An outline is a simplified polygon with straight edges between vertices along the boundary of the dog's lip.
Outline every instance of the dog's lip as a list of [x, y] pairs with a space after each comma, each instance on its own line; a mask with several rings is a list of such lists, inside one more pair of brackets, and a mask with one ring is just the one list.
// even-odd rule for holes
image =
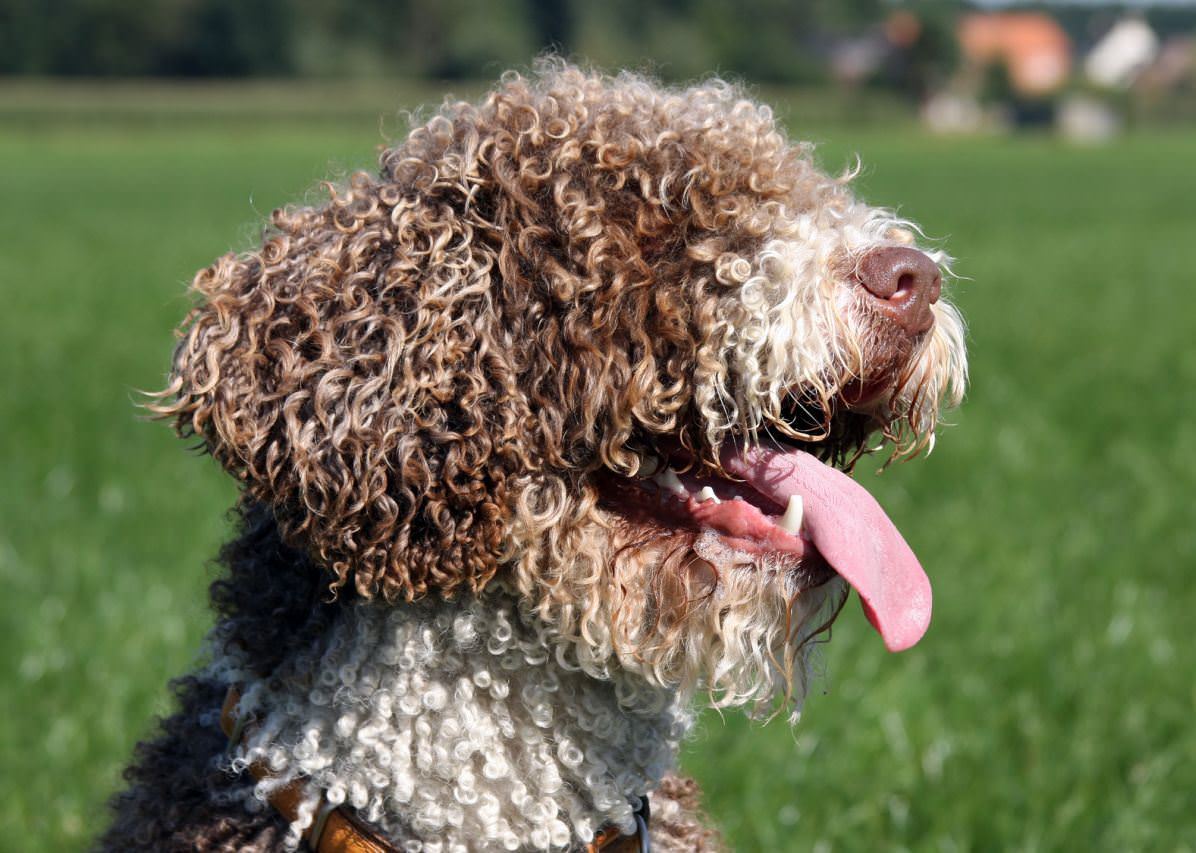
[[839, 395], [847, 409], [854, 411], [867, 412], [873, 405], [892, 391], [894, 380], [888, 376], [867, 381], [857, 379], [851, 381], [844, 385]]
[[[603, 505], [628, 519], [643, 515], [656, 524], [675, 529], [710, 530], [734, 551], [755, 557], [771, 558], [785, 557], [794, 563], [794, 578], [803, 590], [816, 587], [835, 577], [835, 573], [804, 530], [791, 533], [778, 524], [786, 510], [744, 483], [720, 477], [700, 477], [692, 472], [671, 471], [682, 489], [666, 488], [654, 478], [637, 479], [621, 477], [608, 472], [601, 475], [599, 482]], [[717, 500], [700, 496], [707, 488]]]
[[[692, 471], [680, 471], [670, 468], [669, 472], [681, 488], [674, 490], [664, 486], [658, 473], [656, 477], [626, 478], [607, 473], [600, 478], [600, 491], [606, 504], [626, 515], [641, 510], [670, 525], [712, 529], [728, 540], [735, 549], [751, 553], [780, 553], [800, 558], [813, 556], [814, 546], [804, 531], [789, 532], [777, 524], [785, 509], [743, 482], [716, 476], [700, 477]], [[702, 498], [703, 492], [708, 489], [713, 498]]]

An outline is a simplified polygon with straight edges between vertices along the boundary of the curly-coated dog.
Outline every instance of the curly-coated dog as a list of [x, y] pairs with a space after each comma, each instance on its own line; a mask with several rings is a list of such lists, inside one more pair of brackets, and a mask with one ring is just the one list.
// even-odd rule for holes
[[852, 587], [890, 650], [912, 646], [928, 627], [932, 598], [925, 574], [891, 521], [844, 469], [877, 443], [908, 456], [931, 444], [941, 408], [958, 401], [966, 376], [962, 320], [940, 295], [945, 256], [915, 249], [916, 227], [854, 198], [847, 181], [816, 170], [809, 146], [788, 142], [770, 111], [723, 81], [670, 90], [634, 74], [608, 77], [547, 60], [528, 76], [508, 75], [478, 104], [450, 103], [382, 155], [378, 174], [356, 174], [323, 204], [277, 210], [259, 248], [222, 257], [193, 280], [198, 304], [182, 325], [169, 385], [153, 405], [239, 481], [238, 534], [220, 554], [225, 573], [211, 588], [217, 618], [203, 666], [175, 683], [181, 707], [137, 753], [103, 850], [505, 850], [630, 849], [650, 838], [656, 850], [714, 849], [719, 842], [697, 814], [695, 785], [671, 774], [698, 703], [765, 713], [797, 708], [806, 690], [805, 650], [831, 623]]

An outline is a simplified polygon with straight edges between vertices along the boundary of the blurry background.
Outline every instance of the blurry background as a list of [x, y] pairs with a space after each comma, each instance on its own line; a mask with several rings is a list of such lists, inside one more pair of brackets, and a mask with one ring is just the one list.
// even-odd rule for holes
[[104, 805], [133, 744], [170, 705], [164, 682], [191, 663], [206, 625], [205, 590], [234, 492], [231, 480], [135, 411], [136, 390], [161, 386], [190, 274], [229, 248], [248, 248], [272, 207], [302, 199], [322, 179], [372, 165], [378, 146], [405, 133], [401, 110], [479, 92], [506, 67], [524, 67], [547, 46], [601, 66], [646, 69], [672, 82], [713, 72], [739, 79], [775, 106], [795, 137], [816, 141], [822, 165], [833, 171], [862, 156], [861, 194], [919, 221], [958, 258], [954, 295], [970, 322], [974, 388], [930, 459], [861, 478], [890, 510], [936, 582], [935, 625], [914, 651], [889, 656], [852, 603], [818, 656], [821, 673], [797, 730], [708, 715], [684, 761], [702, 781], [712, 813], [739, 850], [1193, 849], [1196, 837], [1196, 646], [1193, 642], [1196, 444], [1190, 389], [1196, 386], [1196, 46], [1196, 10], [1189, 3], [1015, 5], [865, 0], [607, 0], [343, 0], [0, 0], [0, 720], [0, 850], [80, 850], [105, 822]]

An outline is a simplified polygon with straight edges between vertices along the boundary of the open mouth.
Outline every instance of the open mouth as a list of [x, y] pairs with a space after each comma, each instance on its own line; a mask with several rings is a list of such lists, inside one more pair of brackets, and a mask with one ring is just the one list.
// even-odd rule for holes
[[915, 645], [929, 626], [932, 600], [929, 580], [903, 537], [876, 500], [850, 476], [803, 449], [775, 444], [739, 444], [725, 446], [719, 459], [726, 477], [677, 471], [650, 457], [638, 478], [605, 477], [602, 486], [604, 501], [623, 513], [642, 512], [664, 527], [714, 532], [733, 550], [755, 556], [779, 555], [799, 564], [805, 588], [820, 584], [838, 574], [859, 594], [864, 611], [890, 651], [900, 651]]

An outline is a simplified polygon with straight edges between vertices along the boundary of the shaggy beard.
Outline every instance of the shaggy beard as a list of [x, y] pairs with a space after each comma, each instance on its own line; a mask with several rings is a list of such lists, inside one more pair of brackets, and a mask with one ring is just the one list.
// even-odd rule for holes
[[814, 587], [804, 587], [801, 570], [787, 560], [772, 555], [761, 557], [734, 551], [715, 532], [705, 531], [693, 537], [692, 544], [674, 549], [658, 566], [631, 568], [621, 573], [617, 593], [612, 597], [614, 646], [620, 665], [644, 676], [650, 683], [672, 687], [688, 698], [696, 698], [715, 708], [743, 707], [753, 717], [767, 717], [783, 710], [795, 724], [809, 687], [809, 656], [819, 637], [826, 635], [849, 593], [846, 583], [837, 576]]
[[[808, 656], [817, 639], [826, 633], [850, 591], [841, 577], [811, 587], [799, 564], [780, 555], [749, 555], [732, 550], [714, 532], [684, 533], [641, 527], [595, 507], [593, 497], [574, 503], [563, 483], [540, 483], [526, 486], [518, 503], [516, 534], [537, 535], [515, 563], [513, 575], [521, 594], [535, 605], [537, 614], [561, 634], [586, 674], [605, 679], [620, 671], [635, 673], [649, 684], [677, 692], [682, 702], [701, 701], [717, 708], [742, 707], [755, 716], [767, 717], [783, 708], [796, 723], [808, 686]], [[570, 516], [586, 519], [569, 524]]]

